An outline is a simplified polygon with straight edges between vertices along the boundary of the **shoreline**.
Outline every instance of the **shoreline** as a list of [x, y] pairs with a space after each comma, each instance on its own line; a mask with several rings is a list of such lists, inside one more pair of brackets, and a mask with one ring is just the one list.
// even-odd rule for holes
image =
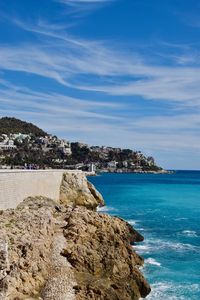
[[104, 174], [109, 173], [107, 174], [111, 173], [110, 174], [112, 173], [117, 174], [173, 174], [176, 172], [174, 171], [163, 170], [157, 171], [119, 171], [115, 170], [117, 171], [103, 170], [104, 171], [98, 170], [94, 176], [100, 174]]
[[[20, 203], [16, 202], [12, 209], [1, 209], [0, 220], [0, 247], [1, 253], [0, 270], [0, 279], [1, 283], [0, 294], [0, 299], [22, 299], [39, 300], [68, 299], [72, 300], [107, 299], [111, 300], [120, 299], [129, 299], [138, 300], [146, 297], [152, 289], [139, 268], [144, 264], [144, 259], [133, 249], [132, 245], [144, 240], [143, 236], [138, 232], [126, 221], [120, 218], [97, 212], [97, 207], [105, 205], [103, 197], [86, 178], [84, 173], [63, 173], [58, 200], [43, 196], [34, 196], [23, 199]], [[15, 201], [15, 192], [11, 195]], [[34, 176], [38, 174], [34, 171]]]

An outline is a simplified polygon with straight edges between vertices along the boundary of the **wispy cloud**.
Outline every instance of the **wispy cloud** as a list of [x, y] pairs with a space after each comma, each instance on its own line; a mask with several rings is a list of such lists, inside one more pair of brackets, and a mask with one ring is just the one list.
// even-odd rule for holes
[[67, 6], [68, 10], [67, 9], [66, 14], [69, 14], [76, 18], [85, 16], [89, 13], [93, 12], [96, 9], [106, 5], [112, 2], [117, 1], [115, 0], [54, 0], [57, 2], [63, 5]]
[[92, 4], [98, 4], [105, 3], [103, 4], [107, 3], [117, 1], [115, 0], [56, 0], [57, 2], [67, 5], [75, 7], [82, 6], [82, 7], [84, 6], [85, 7]]
[[[200, 83], [200, 66], [198, 66], [199, 56], [196, 52], [189, 51], [191, 47], [186, 51], [184, 46], [184, 54], [180, 53], [173, 57], [173, 64], [165, 66], [165, 56], [160, 63], [156, 62], [148, 62], [148, 58], [137, 53], [137, 48], [134, 53], [127, 51], [123, 53], [116, 49], [115, 45], [111, 47], [107, 41], [91, 41], [83, 39], [79, 39], [69, 35], [67, 31], [59, 28], [59, 26], [48, 26], [48, 23], [40, 21], [35, 24], [25, 24], [21, 21], [17, 20], [13, 20], [15, 24], [24, 30], [33, 32], [44, 37], [41, 44], [41, 39], [33, 44], [23, 44], [13, 47], [0, 47], [0, 69], [17, 71], [35, 74], [53, 79], [63, 85], [82, 90], [93, 91], [115, 95], [140, 96], [146, 99], [177, 101], [181, 102], [185, 105], [199, 105]], [[170, 59], [167, 55], [166, 59]]]
[[[150, 152], [165, 150], [166, 151], [175, 151], [189, 150], [194, 151], [200, 149], [200, 143], [196, 137], [196, 132], [199, 128], [199, 113], [189, 113], [184, 115], [163, 117], [162, 115], [149, 117], [148, 116], [138, 117], [134, 112], [128, 116], [122, 113], [118, 118], [115, 114], [128, 104], [118, 104], [110, 102], [104, 103], [96, 101], [73, 98], [61, 94], [51, 93], [43, 93], [34, 91], [22, 86], [16, 86], [4, 80], [0, 80], [0, 114], [8, 116], [12, 110], [11, 115], [19, 116], [21, 118], [27, 117], [32, 121], [43, 127], [50, 132], [57, 133], [70, 139], [74, 140], [74, 135], [82, 140], [90, 140], [90, 143], [99, 144], [102, 140], [109, 145], [118, 146], [120, 140], [120, 145], [133, 148], [135, 144], [141, 149], [146, 149]], [[132, 135], [133, 140], [129, 139]]]
[[71, 5], [72, 4], [88, 3], [95, 3], [106, 2], [110, 2], [114, 0], [57, 0], [57, 2], [58, 2]]
[[[23, 86], [16, 86], [7, 81], [0, 79], [0, 104], [6, 103], [15, 107], [21, 107], [42, 110], [45, 112], [70, 113], [74, 115], [95, 118], [114, 120], [118, 120], [121, 119], [111, 115], [109, 115], [109, 111], [118, 110], [123, 106], [119, 103], [107, 102], [103, 102], [83, 99], [71, 97], [61, 94], [49, 92], [44, 93], [35, 91]], [[106, 114], [105, 111], [101, 112], [101, 110], [105, 110], [106, 108]]]
[[[19, 28], [32, 33], [35, 37], [35, 41], [19, 43], [14, 46], [0, 45], [0, 68], [2, 72], [0, 82], [0, 114], [7, 114], [12, 110], [15, 115], [23, 118], [23, 115], [29, 116], [30, 120], [50, 131], [54, 132], [72, 139], [90, 140], [90, 143], [99, 144], [102, 140], [106, 144], [119, 145], [133, 148], [136, 144], [138, 148], [153, 152], [162, 150], [169, 151], [173, 148], [177, 151], [185, 150], [199, 151], [200, 143], [196, 137], [200, 127], [200, 76], [199, 55], [194, 51], [190, 51], [191, 47], [182, 51], [179, 44], [179, 50], [169, 54], [155, 54], [155, 59], [139, 52], [137, 46], [134, 51], [124, 50], [112, 41], [101, 41], [78, 38], [69, 33], [70, 25], [61, 23], [56, 25], [39, 18], [35, 23], [29, 23], [13, 18], [12, 23]], [[8, 72], [18, 72], [19, 76], [34, 75], [50, 80], [45, 92], [39, 92], [37, 88], [32, 89], [6, 81], [5, 79]], [[151, 116], [141, 105], [140, 110], [144, 109], [143, 115], [133, 110], [129, 111], [131, 100], [139, 105], [140, 100], [150, 103], [166, 103], [171, 105], [171, 109], [166, 116], [160, 110]], [[82, 5], [103, 3], [108, 1], [63, 1], [63, 4], [71, 5], [73, 4]], [[69, 88], [75, 93], [82, 93], [85, 97], [68, 97], [67, 93]], [[51, 87], [52, 82], [57, 84], [63, 92], [52, 92]], [[94, 98], [103, 99], [98, 101]], [[171, 61], [167, 65], [166, 61]], [[86, 95], [91, 95], [88, 99]]]

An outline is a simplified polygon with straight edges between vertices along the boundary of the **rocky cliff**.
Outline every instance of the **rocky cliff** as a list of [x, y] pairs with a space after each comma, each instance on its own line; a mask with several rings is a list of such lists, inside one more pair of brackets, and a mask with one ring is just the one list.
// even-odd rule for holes
[[60, 203], [66, 206], [70, 204], [74, 206], [83, 206], [89, 209], [94, 210], [99, 206], [103, 206], [104, 205], [104, 201], [101, 194], [97, 191], [93, 185], [89, 182], [84, 174], [85, 173], [67, 173], [63, 175], [63, 179], [61, 184], [60, 193]]
[[16, 209], [11, 209], [0, 212], [0, 300], [42, 299], [47, 300], [134, 300], [147, 296], [151, 289], [139, 270], [144, 260], [132, 249], [131, 243], [142, 241], [143, 237], [124, 221], [116, 217], [112, 217], [94, 211], [97, 205], [103, 205], [103, 200], [101, 196], [82, 174], [74, 176], [65, 173], [61, 187], [61, 198], [59, 203], [43, 197], [26, 198]]

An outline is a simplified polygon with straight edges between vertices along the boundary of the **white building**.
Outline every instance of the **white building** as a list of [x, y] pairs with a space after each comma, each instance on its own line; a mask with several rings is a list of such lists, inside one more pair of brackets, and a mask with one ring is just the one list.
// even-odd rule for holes
[[90, 164], [89, 165], [89, 170], [88, 171], [92, 173], [95, 173], [96, 169], [96, 166], [92, 163]]
[[60, 139], [59, 150], [60, 150], [66, 155], [70, 155], [72, 154], [71, 147], [71, 143], [63, 139], [61, 141]]
[[117, 161], [111, 161], [109, 162], [108, 163], [108, 167], [112, 168], [116, 168], [118, 163]]
[[123, 161], [123, 167], [127, 168], [128, 166], [128, 162], [127, 161]]
[[28, 138], [29, 139], [30, 139], [30, 135], [28, 134], [16, 133], [18, 134], [10, 134], [10, 138], [13, 140], [17, 140], [18, 142], [23, 143], [24, 140]]
[[16, 148], [16, 145], [14, 145], [14, 141], [7, 138], [8, 139], [6, 139], [2, 142], [0, 142], [0, 150], [11, 150]]

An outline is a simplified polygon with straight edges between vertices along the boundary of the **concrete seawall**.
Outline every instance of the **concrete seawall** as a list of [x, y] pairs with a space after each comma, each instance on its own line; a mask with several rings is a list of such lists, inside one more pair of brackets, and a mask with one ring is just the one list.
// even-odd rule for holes
[[30, 196], [43, 196], [48, 197], [55, 200], [59, 200], [60, 188], [63, 176], [63, 173], [80, 173], [83, 171], [75, 170], [5, 170], [0, 170], [0, 209], [14, 208], [22, 201], [26, 198]]

